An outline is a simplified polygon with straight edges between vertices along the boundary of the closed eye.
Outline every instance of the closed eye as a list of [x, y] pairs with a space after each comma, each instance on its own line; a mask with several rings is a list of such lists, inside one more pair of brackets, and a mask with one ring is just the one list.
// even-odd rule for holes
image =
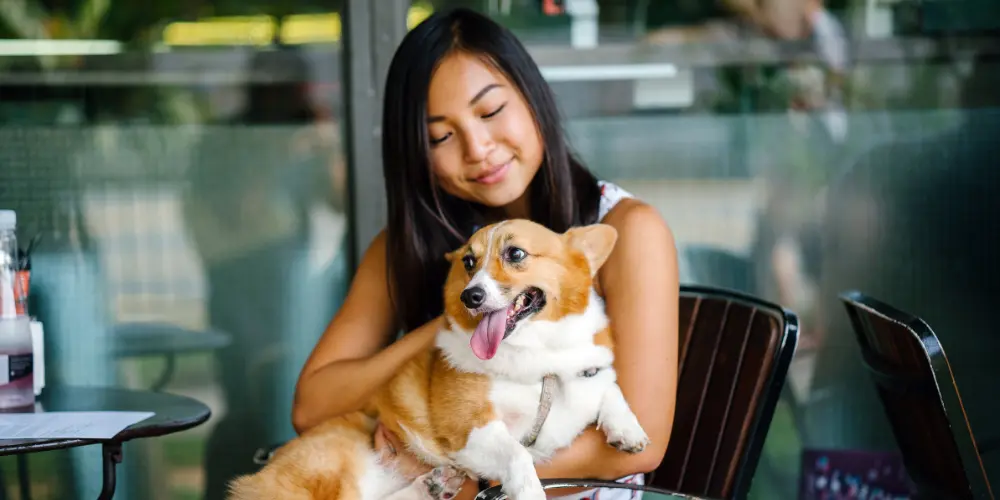
[[506, 107], [507, 103], [503, 103], [505, 104], [500, 105], [497, 109], [485, 115], [482, 117], [487, 119], [497, 115], [498, 114]]
[[432, 146], [440, 144], [447, 139], [453, 134], [449, 133], [444, 136], [440, 138], [429, 138], [429, 142]]
[[[439, 145], [452, 136], [452, 133], [449, 133], [439, 138], [429, 138], [429, 142], [432, 146]], [[482, 116], [482, 118], [487, 119], [491, 118], [497, 115], [506, 108], [507, 103], [504, 103], [495, 110]]]

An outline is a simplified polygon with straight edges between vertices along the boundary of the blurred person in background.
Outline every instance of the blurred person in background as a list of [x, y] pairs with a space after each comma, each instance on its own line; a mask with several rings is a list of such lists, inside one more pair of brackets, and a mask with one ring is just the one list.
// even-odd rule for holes
[[[832, 185], [827, 199], [820, 302], [827, 336], [817, 355], [812, 401], [806, 410], [809, 435], [807, 446], [875, 450], [896, 450], [896, 444], [871, 379], [863, 367], [859, 348], [838, 294], [850, 289], [858, 290], [925, 320], [938, 336], [947, 355], [974, 435], [981, 445], [1000, 436], [1000, 428], [993, 420], [1000, 407], [995, 391], [1000, 375], [995, 353], [1000, 352], [1000, 334], [996, 332], [995, 298], [1000, 296], [1000, 234], [992, 227], [999, 208], [995, 198], [1000, 186], [995, 166], [1000, 149], [996, 138], [1000, 133], [1000, 68], [995, 57], [978, 56], [961, 90], [962, 122], [956, 128], [927, 137], [899, 140], [873, 148]], [[982, 456], [993, 484], [1000, 480], [1000, 460], [995, 451]]]
[[753, 111], [768, 121], [774, 114], [788, 119], [783, 122], [751, 130], [751, 165], [760, 165], [760, 172], [754, 172], [760, 186], [762, 203], [750, 252], [755, 271], [756, 294], [794, 309], [801, 316], [801, 349], [811, 349], [823, 337], [815, 305], [820, 276], [820, 223], [824, 206], [824, 190], [829, 180], [842, 166], [848, 132], [846, 114], [842, 104], [843, 86], [849, 66], [847, 37], [841, 23], [821, 0], [726, 0], [722, 2], [649, 2], [647, 43], [660, 44], [734, 43], [753, 38], [781, 41], [811, 40], [813, 61], [808, 54], [775, 64], [761, 65], [751, 71], [742, 66], [717, 68], [718, 80], [729, 87], [728, 92], [720, 92], [719, 110], [742, 112], [739, 95], [750, 95], [757, 102]]
[[[209, 325], [232, 336], [232, 344], [216, 353], [217, 370], [224, 394], [226, 412], [207, 440], [205, 498], [223, 499], [227, 482], [236, 476], [257, 470], [251, 459], [257, 447], [284, 439], [279, 423], [287, 422], [287, 371], [299, 369], [291, 355], [295, 336], [303, 334], [288, 330], [296, 322], [294, 305], [289, 302], [305, 284], [297, 282], [302, 259], [317, 238], [315, 221], [316, 205], [343, 212], [343, 163], [336, 142], [339, 136], [335, 125], [320, 115], [307, 92], [310, 79], [308, 63], [298, 51], [282, 47], [254, 52], [249, 63], [249, 83], [244, 110], [225, 125], [209, 127], [194, 153], [185, 208], [187, 226], [204, 266], [208, 288], [207, 310]], [[336, 297], [325, 297], [332, 304]]]

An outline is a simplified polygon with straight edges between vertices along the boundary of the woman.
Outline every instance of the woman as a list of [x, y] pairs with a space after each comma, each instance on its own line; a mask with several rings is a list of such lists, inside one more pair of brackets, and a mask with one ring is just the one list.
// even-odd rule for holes
[[[624, 393], [652, 442], [642, 454], [628, 455], [608, 446], [602, 433], [591, 428], [550, 462], [536, 467], [540, 476], [615, 479], [637, 482], [660, 463], [670, 437], [676, 384], [678, 283], [675, 246], [671, 232], [654, 208], [633, 199], [611, 184], [600, 183], [570, 154], [552, 93], [527, 52], [510, 32], [473, 11], [461, 9], [434, 14], [406, 35], [389, 68], [383, 118], [383, 164], [389, 211], [388, 226], [376, 237], [364, 255], [343, 306], [331, 322], [301, 373], [292, 420], [299, 433], [333, 416], [360, 409], [369, 396], [415, 354], [432, 343], [436, 332], [444, 325], [441, 292], [448, 269], [443, 254], [459, 246], [480, 226], [506, 218], [528, 218], [561, 232], [571, 227], [602, 221], [618, 229], [618, 245], [598, 274], [598, 290], [605, 298], [617, 345], [616, 365]], [[415, 476], [429, 469], [403, 450], [397, 437], [379, 431], [375, 442]], [[478, 489], [473, 482], [461, 492], [470, 499]], [[391, 342], [400, 330], [408, 333]]]

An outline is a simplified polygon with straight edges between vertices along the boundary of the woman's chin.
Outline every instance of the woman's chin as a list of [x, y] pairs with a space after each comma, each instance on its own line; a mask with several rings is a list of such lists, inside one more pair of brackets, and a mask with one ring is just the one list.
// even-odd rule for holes
[[520, 200], [527, 190], [528, 185], [522, 185], [515, 179], [506, 179], [502, 182], [494, 185], [477, 186], [476, 195], [478, 202], [485, 206], [492, 208], [504, 208]]

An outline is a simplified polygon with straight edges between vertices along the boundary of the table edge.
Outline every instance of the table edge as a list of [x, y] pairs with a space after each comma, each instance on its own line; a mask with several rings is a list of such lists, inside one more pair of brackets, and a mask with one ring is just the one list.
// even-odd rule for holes
[[[109, 439], [69, 438], [41, 439], [33, 444], [22, 444], [7, 448], [0, 445], [0, 456], [9, 456], [73, 448], [98, 444], [105, 444], [124, 443], [132, 440], [159, 437], [186, 431], [205, 423], [209, 420], [212, 414], [211, 408], [203, 402], [184, 396], [180, 396], [194, 401], [202, 406], [205, 410], [193, 418], [174, 421], [149, 427], [132, 429], [143, 422], [139, 422], [123, 430]], [[176, 421], [176, 425], [171, 424]]]

